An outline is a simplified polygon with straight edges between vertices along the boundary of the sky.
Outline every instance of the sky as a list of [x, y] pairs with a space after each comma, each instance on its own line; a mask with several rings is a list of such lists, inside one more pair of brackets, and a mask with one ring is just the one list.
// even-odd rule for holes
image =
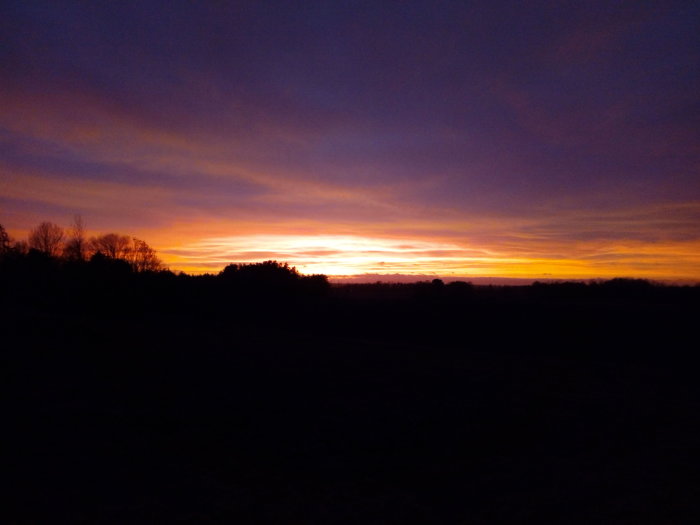
[[376, 1], [230, 2], [148, 1], [92, 2], [12, 0], [3, 2], [0, 31], [0, 223], [18, 240], [42, 220], [66, 226], [80, 213], [90, 234], [114, 232], [138, 236], [153, 245], [171, 269], [190, 273], [217, 272], [230, 262], [287, 261], [302, 272], [342, 276], [412, 276], [582, 279], [624, 277], [700, 282], [700, 4], [694, 1], [550, 1], [506, 2]]

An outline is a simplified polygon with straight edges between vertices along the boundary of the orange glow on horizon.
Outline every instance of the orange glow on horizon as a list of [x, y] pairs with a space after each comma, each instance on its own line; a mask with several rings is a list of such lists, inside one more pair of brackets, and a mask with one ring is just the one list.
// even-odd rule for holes
[[315, 235], [250, 234], [246, 235], [212, 237], [161, 250], [162, 257], [172, 270], [195, 274], [216, 273], [231, 262], [246, 263], [268, 260], [287, 262], [305, 274], [325, 274], [331, 277], [344, 277], [367, 274], [421, 276], [429, 275], [458, 278], [481, 277], [501, 277], [543, 279], [577, 279], [633, 277], [663, 280], [698, 281], [700, 262], [700, 245], [696, 243], [668, 243], [661, 245], [642, 243], [621, 243], [614, 245], [579, 246], [576, 253], [568, 256], [520, 254], [515, 250], [510, 251], [470, 247], [454, 242], [419, 239], [387, 238], [353, 235]]

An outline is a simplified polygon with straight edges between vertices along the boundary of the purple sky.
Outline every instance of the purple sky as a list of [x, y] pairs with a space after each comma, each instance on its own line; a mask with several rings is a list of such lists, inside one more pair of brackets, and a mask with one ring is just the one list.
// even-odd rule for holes
[[696, 2], [148, 2], [40, 2], [4, 1], [0, 23], [0, 222], [18, 239], [43, 219], [65, 225], [79, 212], [93, 232], [115, 231], [141, 235], [155, 245], [173, 268], [195, 271], [221, 268], [226, 260], [251, 260], [260, 253], [293, 261], [302, 269], [341, 273], [417, 273], [461, 275], [593, 277], [618, 275], [700, 279], [700, 5]]

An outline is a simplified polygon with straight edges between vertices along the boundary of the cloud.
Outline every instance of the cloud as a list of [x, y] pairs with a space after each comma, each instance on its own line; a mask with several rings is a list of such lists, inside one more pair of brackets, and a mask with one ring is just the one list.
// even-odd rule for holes
[[542, 235], [538, 237], [531, 235], [517, 243], [512, 238], [506, 243], [493, 242], [487, 249], [469, 247], [468, 242], [378, 237], [367, 235], [290, 235], [246, 235], [206, 239], [163, 252], [165, 256], [194, 269], [198, 261], [217, 261], [221, 268], [231, 262], [251, 262], [270, 259], [285, 261], [300, 268], [304, 273], [324, 273], [332, 275], [352, 275], [370, 273], [424, 274], [465, 277], [490, 275], [535, 278], [547, 275], [570, 278], [629, 276], [692, 278], [700, 268], [700, 240], [653, 242], [633, 241], [579, 241], [573, 249], [570, 242]]
[[216, 270], [231, 259], [278, 258], [330, 273], [388, 272], [521, 275], [604, 276], [619, 272], [637, 275], [700, 275], [697, 267], [700, 184], [697, 116], [698, 48], [691, 9], [681, 3], [662, 7], [520, 6], [451, 4], [440, 6], [414, 1], [395, 6], [367, 3], [353, 9], [334, 4], [271, 7], [265, 4], [172, 5], [152, 2], [89, 7], [71, 1], [37, 7], [15, 2], [1, 22], [5, 39], [0, 65], [0, 198], [3, 222], [18, 237], [38, 220], [64, 222], [80, 212], [93, 230], [137, 233], [161, 250], [174, 268]]

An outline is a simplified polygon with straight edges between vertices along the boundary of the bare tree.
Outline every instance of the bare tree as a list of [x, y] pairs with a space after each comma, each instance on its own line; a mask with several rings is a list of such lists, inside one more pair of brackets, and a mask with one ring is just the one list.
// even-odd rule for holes
[[10, 251], [11, 247], [11, 239], [4, 227], [0, 223], [0, 257], [4, 255]]
[[158, 271], [163, 269], [163, 265], [161, 261], [158, 257], [155, 250], [148, 245], [145, 241], [136, 238], [132, 238], [132, 249], [128, 259], [134, 271], [138, 272], [151, 271]]
[[89, 242], [91, 252], [95, 253], [99, 252], [108, 257], [116, 259], [128, 259], [131, 251], [131, 241], [129, 237], [124, 235], [120, 235], [115, 233], [109, 233], [96, 237], [92, 237]]
[[60, 226], [50, 222], [43, 222], [30, 232], [28, 240], [29, 242], [29, 247], [37, 250], [51, 256], [57, 256], [61, 254], [62, 246], [62, 242], [65, 236], [64, 231]]
[[18, 240], [12, 245], [11, 250], [18, 254], [23, 255], [27, 255], [29, 251], [29, 246], [27, 241], [22, 240]]
[[65, 245], [64, 255], [70, 259], [77, 260], [86, 260], [88, 244], [85, 234], [85, 229], [84, 222], [80, 214], [76, 214], [73, 219], [73, 223], [70, 229], [69, 238]]

